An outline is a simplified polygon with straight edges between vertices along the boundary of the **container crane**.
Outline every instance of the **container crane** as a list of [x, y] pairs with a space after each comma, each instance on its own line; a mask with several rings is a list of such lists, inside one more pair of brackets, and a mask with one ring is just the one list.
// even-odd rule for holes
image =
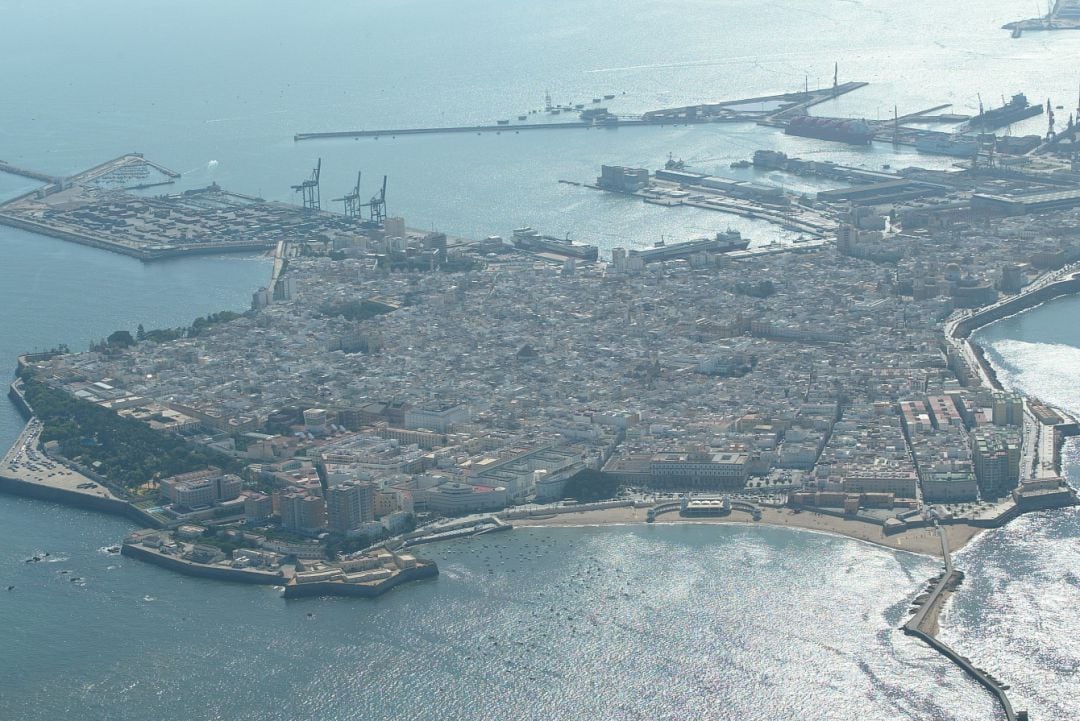
[[381, 189], [379, 193], [372, 197], [370, 201], [359, 206], [361, 208], [365, 207], [369, 209], [369, 218], [371, 223], [380, 224], [386, 219], [386, 194], [387, 176], [384, 175]]
[[321, 158], [319, 158], [316, 166], [312, 173], [311, 178], [302, 182], [301, 184], [292, 186], [293, 190], [302, 194], [303, 208], [308, 211], [317, 211], [321, 209], [321, 202], [319, 181], [321, 172]]
[[344, 215], [347, 217], [359, 217], [361, 205], [360, 202], [360, 186], [362, 171], [358, 171], [357, 179], [355, 187], [347, 194], [340, 198], [334, 200], [334, 202], [344, 202]]

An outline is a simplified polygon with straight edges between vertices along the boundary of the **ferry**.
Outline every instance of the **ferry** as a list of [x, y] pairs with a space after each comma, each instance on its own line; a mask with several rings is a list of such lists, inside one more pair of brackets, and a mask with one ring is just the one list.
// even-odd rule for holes
[[669, 245], [659, 240], [652, 249], [642, 250], [633, 249], [629, 251], [629, 255], [642, 257], [643, 263], [647, 263], [686, 257], [694, 253], [704, 251], [718, 253], [746, 250], [749, 245], [749, 240], [744, 240], [738, 230], [731, 229], [718, 233], [712, 238], [703, 238]]
[[1002, 127], [1021, 120], [1036, 116], [1043, 112], [1043, 106], [1039, 104], [1031, 105], [1024, 93], [1016, 93], [1008, 102], [1004, 102], [1001, 107], [983, 111], [980, 101], [980, 113], [968, 120], [968, 127], [986, 130], [991, 130]]
[[915, 146], [918, 151], [924, 153], [970, 158], [978, 154], [979, 144], [976, 140], [957, 135], [942, 135], [924, 135], [917, 138]]
[[573, 243], [569, 238], [563, 239], [543, 235], [530, 227], [524, 227], [513, 230], [512, 242], [516, 247], [534, 252], [549, 253], [592, 261], [596, 261], [598, 257], [598, 247], [591, 245]]
[[869, 145], [874, 137], [874, 132], [870, 125], [861, 119], [846, 119], [822, 117], [805, 115], [794, 118], [785, 128], [785, 134], [839, 142], [855, 145]]

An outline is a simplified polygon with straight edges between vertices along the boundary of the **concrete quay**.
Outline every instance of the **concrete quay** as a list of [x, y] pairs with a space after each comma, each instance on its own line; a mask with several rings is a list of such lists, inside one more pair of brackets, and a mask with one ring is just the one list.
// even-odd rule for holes
[[635, 126], [660, 124], [631, 119], [608, 125], [600, 124], [584, 121], [575, 121], [544, 123], [532, 123], [512, 125], [476, 125], [363, 130], [296, 133], [293, 140], [297, 142], [308, 140], [342, 138], [380, 137], [387, 136], [393, 138], [397, 136], [439, 134], [503, 132], [530, 130], [586, 129], [595, 127], [614, 128], [621, 126]]
[[[318, 139], [350, 138], [438, 134], [451, 133], [501, 133], [505, 131], [581, 129], [699, 124], [722, 122], [750, 122], [771, 120], [786, 115], [803, 112], [810, 107], [866, 86], [866, 82], [846, 82], [824, 89], [755, 97], [649, 111], [638, 117], [619, 117], [606, 121], [594, 122], [590, 120], [512, 124], [505, 122], [494, 124], [388, 129], [311, 132], [294, 134], [294, 142]], [[761, 105], [760, 110], [748, 106]]]
[[719, 189], [697, 184], [687, 184], [661, 179], [651, 179], [649, 186], [633, 193], [589, 183], [572, 183], [568, 181], [559, 181], [568, 184], [574, 184], [591, 189], [639, 198], [647, 203], [664, 207], [675, 207], [682, 206], [714, 211], [747, 218], [764, 220], [789, 230], [805, 233], [819, 239], [836, 232], [837, 225], [835, 221], [813, 210], [794, 204], [787, 206], [771, 206], [741, 198], [737, 198]]

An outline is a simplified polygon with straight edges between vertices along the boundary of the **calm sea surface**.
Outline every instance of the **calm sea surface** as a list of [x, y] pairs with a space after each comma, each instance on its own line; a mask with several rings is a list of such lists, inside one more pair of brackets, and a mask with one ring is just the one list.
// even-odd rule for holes
[[[184, 174], [178, 189], [210, 184], [282, 201], [322, 156], [324, 198], [338, 197], [362, 168], [367, 193], [388, 173], [390, 210], [414, 225], [479, 238], [525, 224], [609, 248], [685, 239], [733, 226], [758, 243], [790, 237], [763, 223], [694, 210], [664, 209], [557, 183], [592, 179], [603, 162], [658, 167], [670, 153], [705, 171], [783, 184], [791, 179], [727, 168], [760, 147], [874, 168], [915, 163], [916, 155], [884, 146], [854, 150], [745, 125], [410, 137], [294, 143], [296, 131], [488, 123], [541, 108], [545, 90], [561, 103], [615, 94], [608, 106], [617, 113], [827, 85], [838, 60], [841, 80], [870, 80], [871, 86], [819, 108], [818, 112], [880, 118], [947, 102], [963, 113], [1019, 90], [1072, 107], [1080, 34], [1033, 34], [1014, 41], [998, 25], [1035, 10], [1014, 2], [637, 0], [284, 2], [244, 0], [0, 2], [4, 102], [0, 102], [0, 159], [55, 173], [71, 173], [127, 151], [138, 151]], [[429, 548], [444, 574], [371, 602], [320, 600], [286, 603], [273, 590], [199, 582], [105, 553], [130, 527], [121, 521], [41, 503], [0, 496], [0, 616], [6, 628], [0, 662], [0, 719], [272, 719], [601, 718], [624, 719], [994, 719], [991, 698], [946, 662], [894, 630], [935, 563], [842, 539], [781, 529], [706, 526], [523, 531]], [[270, 272], [263, 257], [203, 258], [152, 264], [0, 227], [0, 362], [63, 342], [78, 349], [118, 328], [172, 326], [223, 308], [243, 309]], [[1080, 520], [1063, 512], [1045, 521], [1032, 517], [983, 538], [960, 556], [970, 581], [950, 606], [945, 637], [1016, 687], [1017, 699], [1040, 719], [1073, 719], [1077, 696]], [[1077, 301], [1061, 301], [983, 332], [1010, 383], [1079, 411]], [[15, 438], [22, 420], [0, 403], [0, 444]], [[35, 183], [0, 175], [0, 197], [29, 191]], [[50, 550], [50, 563], [23, 564], [23, 558]], [[922, 157], [918, 163], [943, 168], [949, 160]], [[1042, 132], [1038, 118], [1014, 130]]]

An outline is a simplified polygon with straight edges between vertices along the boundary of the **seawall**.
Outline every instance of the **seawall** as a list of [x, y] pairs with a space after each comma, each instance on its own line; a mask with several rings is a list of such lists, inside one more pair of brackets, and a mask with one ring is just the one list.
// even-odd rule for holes
[[354, 584], [338, 582], [316, 582], [300, 584], [291, 583], [285, 587], [284, 595], [286, 599], [325, 596], [345, 596], [371, 598], [379, 596], [404, 583], [438, 576], [438, 567], [433, 561], [427, 561], [410, 569], [402, 569], [395, 575], [376, 584]]
[[252, 242], [184, 245], [159, 249], [147, 249], [110, 241], [84, 234], [72, 232], [41, 223], [37, 223], [5, 213], [0, 213], [0, 224], [26, 231], [128, 256], [147, 262], [160, 259], [190, 255], [261, 252], [274, 247], [274, 243]]
[[159, 520], [124, 501], [30, 482], [5, 476], [0, 476], [0, 492], [40, 500], [48, 501], [123, 517], [141, 526], [158, 528], [162, 525]]
[[138, 559], [190, 576], [241, 583], [265, 585], [281, 585], [286, 581], [280, 574], [256, 570], [224, 568], [191, 562], [180, 558], [159, 553], [139, 545], [123, 542], [121, 549], [122, 555]]
[[1001, 319], [1031, 308], [1063, 295], [1080, 293], [1080, 273], [1074, 273], [1070, 278], [1053, 282], [1032, 291], [1023, 293], [1000, 304], [975, 313], [957, 323], [953, 331], [953, 337], [960, 339], [968, 339], [973, 331], [979, 328]]
[[19, 411], [25, 420], [29, 421], [33, 414], [32, 409], [16, 385], [20, 382], [17, 380], [9, 385], [8, 396]]

